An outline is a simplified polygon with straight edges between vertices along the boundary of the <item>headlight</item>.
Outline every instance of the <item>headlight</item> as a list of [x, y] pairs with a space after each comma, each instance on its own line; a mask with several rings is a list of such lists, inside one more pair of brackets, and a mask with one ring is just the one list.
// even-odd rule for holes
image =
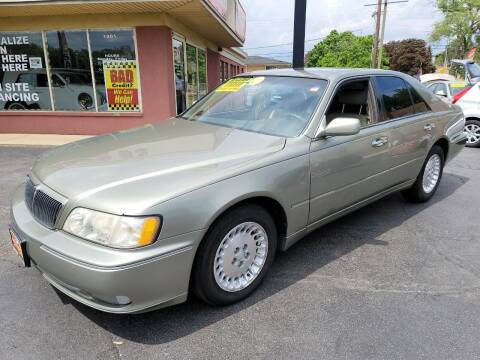
[[118, 248], [134, 248], [149, 245], [155, 241], [161, 224], [160, 218], [155, 216], [143, 217], [137, 217], [119, 216], [82, 208], [75, 208], [69, 215], [63, 226], [63, 230], [67, 232], [82, 238], [108, 246]]

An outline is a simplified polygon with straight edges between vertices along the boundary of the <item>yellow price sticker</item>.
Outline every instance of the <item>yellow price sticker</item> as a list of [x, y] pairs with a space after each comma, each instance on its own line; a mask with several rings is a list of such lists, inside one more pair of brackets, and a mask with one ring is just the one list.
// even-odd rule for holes
[[257, 85], [264, 81], [266, 77], [257, 77], [251, 78], [241, 77], [239, 78], [235, 78], [228, 81], [217, 88], [216, 92], [236, 92], [238, 91], [246, 85], [253, 86]]

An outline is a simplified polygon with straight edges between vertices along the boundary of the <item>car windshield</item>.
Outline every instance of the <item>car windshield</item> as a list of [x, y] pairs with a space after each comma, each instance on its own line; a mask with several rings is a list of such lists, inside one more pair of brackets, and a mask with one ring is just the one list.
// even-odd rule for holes
[[450, 86], [452, 94], [455, 95], [462, 91], [463, 90], [467, 87], [467, 84], [463, 83], [452, 83]]
[[237, 129], [285, 137], [294, 137], [299, 135], [308, 123], [318, 103], [325, 91], [328, 81], [318, 79], [270, 76], [246, 76], [232, 79], [223, 84], [203, 98], [180, 116], [191, 121], [198, 121]]
[[476, 77], [480, 77], [480, 68], [478, 64], [474, 63], [468, 63], [467, 66], [468, 71], [471, 77], [476, 78]]

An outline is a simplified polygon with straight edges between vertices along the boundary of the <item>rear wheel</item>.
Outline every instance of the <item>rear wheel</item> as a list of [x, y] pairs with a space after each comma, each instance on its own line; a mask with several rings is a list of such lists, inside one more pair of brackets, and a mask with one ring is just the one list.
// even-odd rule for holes
[[263, 207], [253, 204], [247, 204], [230, 210], [215, 222], [201, 243], [195, 262], [192, 276], [194, 293], [208, 303], [214, 305], [226, 305], [242, 300], [253, 292], [261, 282], [271, 265], [275, 256], [277, 241], [277, 233], [274, 221], [271, 216]]
[[431, 150], [426, 159], [421, 171], [412, 187], [402, 192], [404, 196], [408, 201], [415, 202], [425, 202], [431, 199], [435, 193], [442, 177], [444, 164], [444, 153], [441, 147], [436, 144]]
[[467, 136], [467, 142], [466, 146], [471, 147], [479, 147], [480, 145], [480, 121], [476, 120], [467, 120], [465, 124], [465, 132]]

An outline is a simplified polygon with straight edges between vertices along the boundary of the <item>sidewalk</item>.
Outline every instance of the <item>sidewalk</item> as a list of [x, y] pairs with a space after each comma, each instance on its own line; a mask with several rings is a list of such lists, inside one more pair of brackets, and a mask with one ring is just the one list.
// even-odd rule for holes
[[56, 146], [66, 144], [75, 141], [92, 137], [87, 135], [66, 135], [44, 134], [0, 134], [0, 146]]

